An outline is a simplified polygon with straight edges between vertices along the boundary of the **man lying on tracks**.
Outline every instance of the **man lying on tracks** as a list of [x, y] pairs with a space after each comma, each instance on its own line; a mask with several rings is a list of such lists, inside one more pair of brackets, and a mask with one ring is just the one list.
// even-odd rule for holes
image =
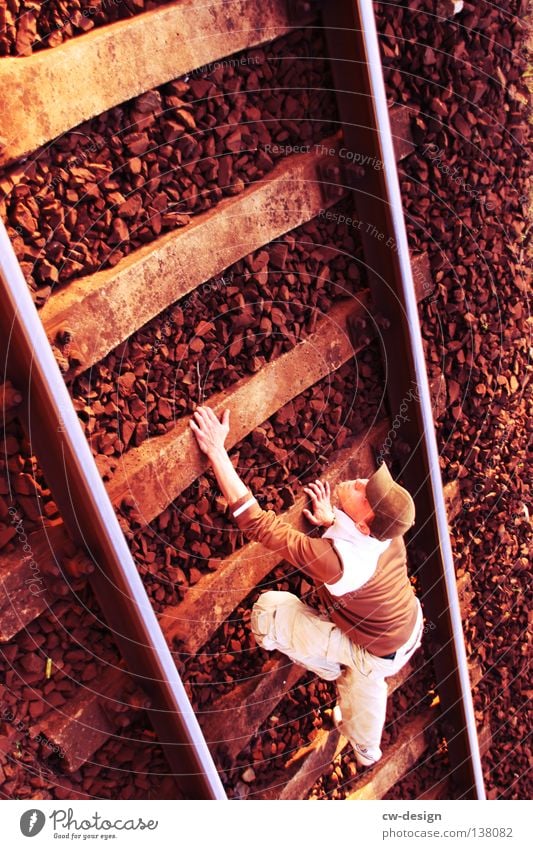
[[318, 480], [303, 488], [311, 500], [312, 510], [304, 509], [304, 515], [313, 525], [327, 528], [320, 539], [310, 538], [284, 522], [272, 511], [264, 511], [236, 472], [224, 446], [229, 429], [229, 410], [224, 411], [221, 422], [210, 408], [203, 406], [196, 410], [190, 423], [200, 448], [207, 456], [236, 523], [249, 539], [259, 542], [299, 568], [316, 583], [328, 617], [320, 616], [289, 592], [265, 591], [253, 607], [251, 624], [257, 643], [267, 650], [277, 649], [323, 679], [337, 681], [339, 703], [333, 711], [336, 724], [352, 745], [358, 765], [370, 766], [381, 757], [380, 743], [386, 714], [387, 688], [385, 678], [398, 672], [421, 644], [423, 623], [422, 611], [407, 575], [405, 546], [402, 535], [413, 525], [415, 512], [411, 495], [393, 480], [385, 464], [368, 479], [344, 481], [335, 488], [339, 507], [332, 508], [329, 484]]

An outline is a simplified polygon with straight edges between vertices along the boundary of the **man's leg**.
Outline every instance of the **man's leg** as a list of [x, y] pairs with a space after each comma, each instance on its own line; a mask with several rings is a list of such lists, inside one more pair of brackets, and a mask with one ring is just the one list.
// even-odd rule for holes
[[339, 696], [339, 707], [342, 714], [342, 720], [339, 724], [339, 730], [350, 742], [360, 765], [367, 766], [381, 758], [382, 754], [380, 743], [385, 721], [388, 688], [383, 675], [377, 672], [368, 661], [368, 654], [362, 650], [366, 658], [359, 656], [357, 665], [345, 669], [337, 684]]
[[343, 673], [337, 682], [339, 697], [339, 707], [343, 718], [338, 725], [340, 730], [349, 740], [360, 765], [367, 766], [381, 758], [380, 742], [385, 721], [388, 690], [386, 678], [396, 674], [410, 659], [421, 644], [423, 621], [422, 610], [419, 604], [419, 615], [413, 632], [404, 646], [397, 652], [394, 660], [376, 657], [360, 646], [352, 644], [353, 663]]
[[251, 627], [257, 642], [261, 647], [270, 650], [277, 649], [297, 663], [327, 680], [336, 680], [341, 673], [340, 663], [348, 659], [349, 649], [349, 642], [334, 624], [322, 618], [291, 593], [280, 591], [269, 591], [262, 594], [252, 608]]

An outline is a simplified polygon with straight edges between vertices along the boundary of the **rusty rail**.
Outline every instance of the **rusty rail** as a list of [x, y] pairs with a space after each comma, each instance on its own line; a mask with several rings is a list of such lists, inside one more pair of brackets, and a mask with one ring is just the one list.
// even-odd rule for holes
[[367, 155], [372, 167], [344, 167], [338, 176], [340, 183], [352, 189], [364, 226], [360, 229], [371, 289], [384, 348], [388, 395], [393, 415], [409, 397], [415, 415], [401, 426], [398, 440], [404, 449], [400, 457], [403, 479], [414, 495], [418, 519], [410, 548], [418, 557], [418, 570], [426, 613], [436, 626], [434, 633], [438, 646], [434, 660], [440, 690], [441, 714], [454, 776], [460, 785], [463, 798], [485, 799], [484, 786], [452, 554], [443, 495], [443, 488], [414, 286], [375, 21], [371, 0], [324, 4], [323, 14], [346, 149]]
[[[402, 476], [415, 495], [419, 520], [410, 548], [419, 557], [419, 572], [426, 612], [436, 625], [438, 649], [434, 660], [439, 681], [447, 683], [440, 691], [444, 728], [456, 777], [465, 796], [485, 797], [453, 564], [414, 287], [373, 12], [370, 0], [323, 5], [323, 21], [328, 39], [346, 150], [358, 151], [377, 164], [365, 170], [328, 154], [317, 183], [325, 193], [334, 192], [323, 204], [333, 203], [351, 190], [368, 227], [360, 229], [374, 302], [380, 312], [376, 319], [386, 352], [394, 351], [394, 358], [384, 360], [389, 373], [389, 397], [392, 410], [398, 409], [407, 393], [416, 389], [415, 414], [400, 436], [407, 452], [402, 458]], [[90, 580], [130, 672], [150, 697], [148, 712], [185, 797], [226, 799], [220, 779], [125, 541], [3, 226], [0, 222], [0, 288], [3, 298], [0, 314], [0, 350], [4, 363], [3, 381], [10, 379], [24, 396], [20, 413], [71, 537], [88, 551], [95, 568]], [[208, 274], [204, 265], [187, 283], [187, 291]], [[59, 296], [79, 307], [75, 286]], [[294, 162], [285, 163], [278, 169], [293, 176]], [[280, 4], [275, 0], [267, 6], [279, 16]], [[224, 216], [222, 208], [205, 219]], [[152, 246], [146, 249], [146, 258], [154, 257]], [[259, 242], [265, 231], [256, 231], [254, 238]], [[150, 316], [162, 306], [151, 305]], [[129, 332], [124, 323], [121, 339]], [[242, 197], [229, 203], [242, 205]], [[306, 4], [289, 4], [293, 10]]]
[[21, 418], [71, 536], [88, 551], [95, 567], [90, 579], [98, 601], [131, 673], [150, 696], [148, 712], [184, 795], [190, 798], [225, 799], [226, 795], [194, 713], [124, 537], [71, 401], [4, 226], [0, 221], [0, 347], [4, 379], [10, 379], [23, 395]]

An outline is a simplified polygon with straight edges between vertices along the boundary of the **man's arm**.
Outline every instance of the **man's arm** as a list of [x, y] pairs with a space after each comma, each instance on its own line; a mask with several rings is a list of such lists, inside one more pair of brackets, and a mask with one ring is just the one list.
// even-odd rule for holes
[[244, 532], [248, 539], [256, 541], [278, 554], [280, 558], [288, 561], [297, 567], [319, 584], [336, 582], [342, 576], [343, 570], [340, 560], [330, 540], [310, 538], [304, 533], [298, 531], [270, 510], [266, 511], [260, 507], [250, 491], [247, 496], [230, 507], [235, 521], [240, 529]]
[[249, 491], [237, 473], [224, 446], [225, 440], [229, 431], [229, 420], [230, 412], [228, 408], [224, 412], [221, 422], [210, 407], [201, 406], [195, 411], [189, 425], [194, 433], [200, 448], [209, 458], [222, 493], [230, 504], [235, 502]]
[[[198, 407], [190, 424], [200, 448], [209, 458], [219, 485], [227, 501], [236, 523], [249, 539], [259, 542], [269, 549], [277, 552], [281, 559], [285, 559], [294, 564], [319, 583], [335, 582], [342, 576], [342, 567], [331, 541], [323, 539], [312, 539], [288, 525], [273, 512], [262, 510], [251, 492], [236, 472], [224, 446], [225, 439], [229, 431], [229, 410], [225, 410], [221, 422], [210, 408]], [[315, 488], [318, 497], [319, 489]]]

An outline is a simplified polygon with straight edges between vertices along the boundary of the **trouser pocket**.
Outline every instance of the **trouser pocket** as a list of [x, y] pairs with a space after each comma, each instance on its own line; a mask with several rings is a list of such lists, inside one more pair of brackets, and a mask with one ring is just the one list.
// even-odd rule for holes
[[251, 621], [251, 628], [258, 645], [265, 649], [270, 650], [278, 648], [274, 637], [275, 630], [273, 620], [273, 612], [258, 610], [255, 606], [252, 610]]
[[294, 617], [293, 621], [292, 640], [292, 648], [303, 655], [307, 654], [327, 658], [330, 643], [331, 633], [336, 626], [332, 623], [321, 619], [311, 611], [298, 611]]

